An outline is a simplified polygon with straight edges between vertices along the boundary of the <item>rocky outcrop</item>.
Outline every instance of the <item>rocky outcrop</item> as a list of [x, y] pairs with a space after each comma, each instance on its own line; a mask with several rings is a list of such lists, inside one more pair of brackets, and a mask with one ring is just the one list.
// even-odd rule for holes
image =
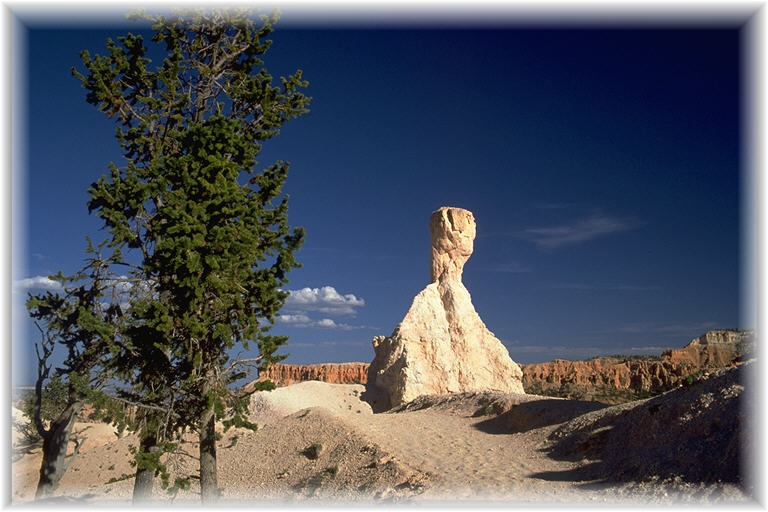
[[576, 361], [556, 360], [543, 363], [524, 365], [522, 381], [525, 389], [528, 393], [591, 400], [599, 400], [611, 403], [623, 402], [625, 397], [629, 399], [671, 388], [677, 385], [697, 370], [695, 366], [688, 364], [679, 364], [647, 358], [639, 359], [607, 358], [596, 358], [585, 361]]
[[583, 361], [556, 360], [543, 363], [524, 365], [522, 381], [527, 393], [602, 401], [609, 403], [618, 403], [659, 393], [692, 381], [700, 376], [731, 365], [750, 351], [754, 343], [754, 331], [717, 330], [708, 332], [680, 349], [668, 350], [658, 357], [601, 357]]
[[728, 365], [741, 355], [752, 351], [755, 340], [753, 331], [725, 330], [713, 330], [693, 340], [683, 348], [665, 351], [662, 355], [662, 359], [672, 362], [693, 364], [699, 367], [720, 368]]
[[604, 483], [617, 482], [652, 482], [655, 486], [664, 482], [677, 483], [726, 482], [747, 483], [743, 478], [750, 442], [748, 420], [756, 405], [757, 393], [746, 393], [744, 383], [753, 381], [755, 369], [754, 361], [736, 367], [717, 370], [709, 377], [645, 401], [603, 408], [574, 418], [555, 429], [549, 437], [552, 443], [547, 449], [553, 459], [584, 460], [588, 462], [577, 470], [573, 480], [598, 480]]
[[443, 207], [432, 214], [429, 224], [431, 239], [430, 284], [416, 296], [406, 316], [389, 337], [377, 336], [373, 341], [375, 357], [369, 369], [368, 382], [386, 393], [392, 406], [400, 405], [422, 395], [453, 393], [484, 390], [523, 393], [520, 368], [509, 356], [507, 349], [484, 324], [475, 310], [469, 293], [461, 281], [463, 266], [472, 253], [476, 227], [473, 213], [459, 208]]
[[368, 363], [355, 362], [347, 363], [329, 363], [304, 365], [284, 364], [278, 363], [270, 365], [265, 371], [261, 372], [260, 378], [272, 380], [278, 387], [287, 386], [295, 383], [313, 380], [336, 384], [365, 384], [367, 380]]
[[[755, 336], [754, 331], [732, 330], [717, 330], [706, 333], [680, 349], [670, 349], [657, 356], [629, 357], [599, 357], [584, 361], [571, 361], [559, 359], [543, 363], [519, 365], [522, 369], [522, 385], [527, 393], [590, 400], [597, 400], [607, 403], [621, 403], [638, 398], [650, 396], [691, 382], [707, 373], [736, 364], [739, 360], [751, 357], [754, 350]], [[364, 363], [303, 365], [274, 364], [262, 376], [274, 381], [279, 387], [307, 380], [320, 380], [325, 382], [343, 384], [366, 384], [370, 365]]]

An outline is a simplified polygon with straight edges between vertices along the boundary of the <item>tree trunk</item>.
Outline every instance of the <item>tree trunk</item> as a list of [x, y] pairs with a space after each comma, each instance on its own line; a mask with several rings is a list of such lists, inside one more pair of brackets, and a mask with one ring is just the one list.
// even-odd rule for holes
[[[56, 489], [60, 480], [72, 459], [66, 461], [66, 453], [75, 419], [82, 406], [82, 402], [77, 402], [68, 406], [50, 426], [48, 430], [43, 434], [43, 457], [40, 468], [38, 485], [36, 491], [36, 499], [49, 497]], [[72, 457], [77, 454], [77, 448]]]
[[[148, 503], [152, 501], [152, 496], [155, 472], [155, 468], [146, 466], [139, 463], [137, 466], [132, 500], [134, 505]], [[157, 445], [157, 439], [152, 435], [146, 435], [142, 437], [140, 444], [140, 453], [155, 453], [160, 449]]]
[[201, 417], [200, 430], [200, 453], [199, 457], [200, 465], [200, 474], [201, 500], [203, 504], [208, 504], [215, 503], [219, 496], [217, 480], [216, 449], [215, 414], [212, 409], [203, 413]]

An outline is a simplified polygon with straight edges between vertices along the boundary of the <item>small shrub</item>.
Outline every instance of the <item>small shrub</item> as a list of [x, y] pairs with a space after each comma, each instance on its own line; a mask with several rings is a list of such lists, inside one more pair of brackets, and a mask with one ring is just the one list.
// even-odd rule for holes
[[[40, 414], [42, 421], [49, 422], [55, 420], [64, 410], [67, 406], [69, 399], [69, 383], [63, 380], [59, 374], [55, 374], [43, 387]], [[36, 400], [36, 393], [33, 391], [27, 391], [21, 395], [16, 405], [31, 421], [34, 417], [34, 408]]]
[[329, 467], [324, 471], [330, 475], [335, 477], [338, 472], [338, 465], [334, 465], [334, 466]]
[[703, 373], [702, 371], [698, 371], [688, 375], [684, 378], [684, 382], [686, 386], [690, 386], [703, 378]]
[[316, 442], [317, 443], [312, 443], [309, 447], [305, 448], [301, 453], [309, 459], [313, 460], [317, 460], [323, 448], [321, 444]]

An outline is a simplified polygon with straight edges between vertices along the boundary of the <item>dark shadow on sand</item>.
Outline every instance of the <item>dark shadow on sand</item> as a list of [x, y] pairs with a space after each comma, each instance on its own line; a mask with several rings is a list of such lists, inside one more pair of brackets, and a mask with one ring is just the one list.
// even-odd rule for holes
[[369, 383], [365, 385], [365, 390], [361, 393], [360, 398], [371, 406], [371, 408], [374, 414], [382, 413], [387, 411], [390, 409], [389, 404], [390, 404], [389, 397], [385, 391], [374, 385]]
[[742, 380], [736, 370], [686, 388], [680, 388], [652, 398], [594, 411], [575, 418], [559, 427], [549, 436], [550, 444], [541, 450], [554, 460], [577, 462], [578, 466], [567, 471], [534, 473], [530, 477], [553, 481], [567, 481], [593, 485], [604, 483], [639, 482], [651, 479], [671, 479], [684, 482], [714, 484], [722, 482], [743, 485], [741, 446], [744, 440], [742, 423], [745, 410], [741, 394], [728, 396], [728, 390]]
[[[608, 407], [607, 405], [598, 402], [567, 400], [542, 399], [525, 402], [511, 406], [508, 410], [498, 415], [476, 424], [475, 428], [483, 432], [493, 434], [509, 434], [520, 433], [551, 425], [561, 424], [586, 413]], [[482, 415], [482, 410], [475, 415]]]

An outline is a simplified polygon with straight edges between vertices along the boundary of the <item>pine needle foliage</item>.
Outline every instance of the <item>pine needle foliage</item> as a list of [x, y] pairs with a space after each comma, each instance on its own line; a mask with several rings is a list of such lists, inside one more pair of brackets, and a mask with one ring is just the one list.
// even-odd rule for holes
[[300, 70], [276, 83], [263, 64], [278, 15], [255, 16], [249, 9], [179, 11], [170, 16], [135, 13], [129, 17], [153, 24], [151, 42], [165, 54], [161, 62], [152, 63], [143, 36], [130, 34], [107, 41], [105, 54], [80, 53], [84, 70], [71, 69], [86, 90], [86, 100], [117, 123], [116, 134], [126, 165], [109, 164], [109, 172], [90, 186], [88, 209], [102, 219], [111, 237], [109, 245], [116, 251], [128, 250], [139, 256], [131, 274], [147, 283], [153, 293], [133, 300], [124, 368], [131, 368], [139, 391], [156, 404], [168, 401], [170, 388], [184, 405], [174, 409], [174, 423], [199, 431], [201, 441], [201, 477], [204, 501], [216, 493], [207, 471], [206, 453], [216, 459], [207, 442], [207, 431], [215, 417], [233, 426], [251, 426], [245, 418], [245, 402], [227, 387], [244, 372], [227, 354], [234, 348], [250, 349], [253, 342], [259, 350], [259, 369], [284, 357], [275, 353], [287, 338], [268, 333], [288, 294], [281, 290], [291, 269], [299, 266], [293, 255], [303, 242], [303, 229], [288, 227], [288, 197], [283, 191], [290, 164], [281, 160], [259, 169], [257, 158], [265, 141], [277, 135], [282, 124], [307, 112], [310, 99], [302, 91], [307, 85]]
[[[49, 278], [60, 284], [61, 290], [29, 295], [26, 306], [41, 335], [40, 343], [35, 345], [38, 362], [38, 369], [34, 394], [25, 403], [25, 410], [44, 444], [36, 498], [48, 497], [54, 491], [72, 459], [67, 457], [67, 450], [76, 416], [86, 402], [95, 402], [102, 394], [101, 390], [112, 375], [111, 357], [119, 343], [122, 312], [120, 301], [124, 280], [111, 271], [113, 260], [101, 257], [101, 246], [97, 252], [88, 239], [87, 253], [92, 255], [87, 260], [86, 266], [73, 276], [64, 276], [61, 272]], [[57, 347], [65, 357], [54, 369], [51, 359]], [[77, 454], [80, 441], [75, 440]]]

